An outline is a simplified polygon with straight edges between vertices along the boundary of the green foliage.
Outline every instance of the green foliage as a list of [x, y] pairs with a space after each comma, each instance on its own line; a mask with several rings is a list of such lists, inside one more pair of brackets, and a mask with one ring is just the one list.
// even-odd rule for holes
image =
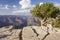
[[41, 26], [41, 23], [38, 19], [38, 26]]
[[54, 3], [50, 3], [48, 2], [46, 3], [45, 3], [41, 5], [37, 4], [32, 10], [29, 11], [31, 12], [33, 16], [44, 19], [45, 18], [50, 18], [48, 17], [55, 18], [59, 12], [59, 8], [56, 7], [52, 4]]
[[[54, 6], [53, 3], [47, 2], [48, 3], [44, 3], [41, 5], [37, 4], [34, 8], [30, 10], [31, 14], [35, 17], [39, 18], [40, 20], [40, 17], [43, 21], [42, 23], [39, 19], [40, 22], [37, 22], [42, 25], [43, 25], [45, 21], [47, 25], [46, 19], [47, 20], [49, 18], [56, 18], [57, 16], [58, 14], [59, 16], [60, 11], [59, 13], [60, 9], [59, 8]], [[60, 22], [57, 22], [54, 27], [59, 27], [60, 26]]]
[[53, 27], [58, 28], [60, 28], [60, 20], [56, 20]]
[[31, 10], [29, 11], [31, 12], [33, 16], [38, 17], [40, 13], [39, 4], [38, 4]]
[[56, 19], [60, 20], [60, 14], [58, 15], [57, 15]]
[[56, 18], [55, 23], [54, 21], [54, 26], [52, 27], [60, 28], [60, 16], [59, 14]]

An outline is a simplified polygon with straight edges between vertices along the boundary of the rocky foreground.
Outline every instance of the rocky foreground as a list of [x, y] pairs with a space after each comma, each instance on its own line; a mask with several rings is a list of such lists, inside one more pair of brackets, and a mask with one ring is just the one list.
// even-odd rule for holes
[[60, 29], [56, 28], [52, 28], [51, 25], [47, 30], [47, 27], [41, 26], [43, 27], [35, 26], [29, 26], [25, 27], [22, 29], [13, 29], [13, 26], [10, 26], [6, 27], [0, 28], [0, 40], [60, 40]]

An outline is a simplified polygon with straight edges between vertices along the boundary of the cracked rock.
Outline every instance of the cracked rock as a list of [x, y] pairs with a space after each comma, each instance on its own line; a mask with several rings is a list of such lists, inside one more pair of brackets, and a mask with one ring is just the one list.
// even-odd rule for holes
[[23, 40], [39, 40], [39, 39], [34, 32], [31, 27], [27, 27], [23, 28], [22, 36]]

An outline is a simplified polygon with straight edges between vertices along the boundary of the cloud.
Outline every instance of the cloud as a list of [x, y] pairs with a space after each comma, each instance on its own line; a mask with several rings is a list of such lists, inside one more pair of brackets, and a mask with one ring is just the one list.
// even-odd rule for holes
[[30, 9], [23, 9], [25, 10], [22, 9], [20, 10], [13, 11], [14, 15], [16, 13], [25, 13], [30, 12]]
[[5, 4], [5, 9], [9, 9], [7, 4], [6, 6]]
[[21, 6], [20, 10], [17, 10], [13, 11], [13, 14], [25, 14], [23, 15], [28, 14], [30, 13], [31, 6], [32, 7], [34, 6], [31, 4], [31, 0], [20, 0], [19, 3]]
[[57, 4], [53, 4], [56, 6], [60, 6], [60, 3], [55, 3]]
[[15, 10], [16, 8], [17, 10], [17, 6], [15, 5], [10, 6], [12, 5], [0, 5], [0, 9], [10, 9], [11, 8]]
[[25, 10], [21, 9], [19, 10], [13, 11], [13, 15], [32, 15], [30, 13], [30, 9], [23, 9]]
[[31, 0], [22, 0], [18, 3], [20, 4], [22, 9], [29, 8], [33, 5], [31, 5]]
[[18, 6], [14, 5], [13, 4], [13, 8], [16, 8]]
[[43, 3], [44, 2], [40, 2], [39, 5], [42, 5]]
[[0, 9], [9, 9], [8, 6], [9, 5], [0, 5]]

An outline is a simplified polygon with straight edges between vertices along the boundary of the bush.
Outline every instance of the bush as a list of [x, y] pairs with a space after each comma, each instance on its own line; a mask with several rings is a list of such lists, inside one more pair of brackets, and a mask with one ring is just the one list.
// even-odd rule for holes
[[58, 28], [60, 28], [60, 20], [56, 20], [56, 21], [53, 26], [53, 27]]

